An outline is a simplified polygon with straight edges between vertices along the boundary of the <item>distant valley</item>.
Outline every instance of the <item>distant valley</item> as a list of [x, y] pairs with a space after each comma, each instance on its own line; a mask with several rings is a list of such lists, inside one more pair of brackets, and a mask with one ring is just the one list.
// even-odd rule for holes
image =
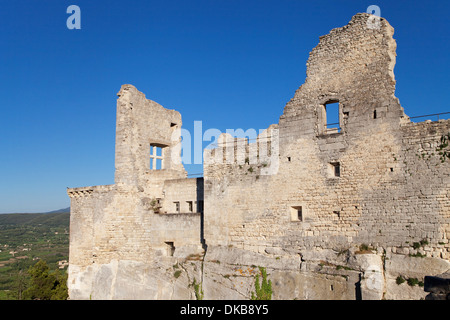
[[0, 214], [0, 300], [5, 299], [16, 299], [26, 287], [29, 276], [27, 272], [30, 266], [34, 265], [38, 260], [44, 260], [51, 270], [63, 272], [67, 269], [69, 248], [69, 221], [70, 217], [69, 208], [67, 208], [45, 213], [24, 213]]

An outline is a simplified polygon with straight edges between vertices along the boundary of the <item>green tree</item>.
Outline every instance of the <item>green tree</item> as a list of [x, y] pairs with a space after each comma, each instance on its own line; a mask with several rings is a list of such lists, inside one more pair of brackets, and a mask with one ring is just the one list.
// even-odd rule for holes
[[[265, 268], [261, 267], [259, 267], [260, 273], [256, 275], [255, 282], [255, 292], [252, 292], [251, 297], [252, 300], [271, 300], [272, 294], [272, 284], [271, 280], [267, 280], [267, 273]], [[261, 284], [259, 282], [260, 274], [261, 274], [262, 277]]]
[[66, 283], [67, 279], [67, 275], [62, 275], [58, 272], [51, 272], [45, 261], [41, 260], [33, 266], [29, 268], [28, 272], [31, 276], [30, 285], [23, 293], [23, 299], [40, 300], [65, 300], [68, 296], [67, 287]]
[[56, 280], [60, 283], [55, 287], [54, 293], [52, 297], [52, 300], [67, 300], [68, 296], [68, 292], [67, 281], [68, 276], [67, 273], [62, 274], [64, 275], [58, 274], [58, 280]]
[[26, 288], [27, 283], [26, 274], [22, 269], [19, 269], [19, 271], [11, 277], [12, 282], [10, 288], [10, 289], [7, 293], [7, 295], [8, 299], [15, 300], [22, 300], [23, 298], [23, 293]]

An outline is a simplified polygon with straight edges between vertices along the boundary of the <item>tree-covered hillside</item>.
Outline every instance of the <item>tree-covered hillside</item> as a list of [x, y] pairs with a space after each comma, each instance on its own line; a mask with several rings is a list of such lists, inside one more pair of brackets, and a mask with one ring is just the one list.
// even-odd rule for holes
[[30, 280], [30, 276], [28, 273], [30, 266], [34, 266], [39, 260], [45, 261], [52, 272], [59, 271], [65, 272], [67, 268], [69, 245], [69, 212], [62, 213], [10, 214], [0, 214], [0, 299], [18, 299], [23, 298], [22, 293], [28, 287]]

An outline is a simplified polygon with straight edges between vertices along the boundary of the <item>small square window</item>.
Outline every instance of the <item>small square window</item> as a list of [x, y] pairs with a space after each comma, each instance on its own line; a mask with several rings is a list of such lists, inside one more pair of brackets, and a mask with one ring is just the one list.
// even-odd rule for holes
[[340, 163], [338, 162], [331, 162], [333, 163], [329, 163], [329, 176], [332, 177], [340, 177], [341, 171], [340, 167]]
[[291, 206], [290, 211], [290, 215], [291, 221], [303, 221], [303, 210], [302, 206]]
[[175, 249], [174, 242], [170, 241], [170, 243], [168, 240], [167, 242], [163, 242], [165, 243], [166, 251], [166, 255], [169, 256], [173, 256], [175, 251]]
[[188, 206], [188, 210], [189, 212], [193, 212], [193, 201], [187, 201]]

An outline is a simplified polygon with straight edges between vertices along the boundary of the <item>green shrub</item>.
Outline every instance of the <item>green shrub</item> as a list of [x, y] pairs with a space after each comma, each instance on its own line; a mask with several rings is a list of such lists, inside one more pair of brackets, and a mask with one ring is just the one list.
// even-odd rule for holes
[[409, 286], [413, 286], [417, 285], [421, 287], [425, 286], [423, 285], [425, 284], [421, 281], [420, 281], [416, 278], [409, 278], [408, 277], [407, 282]]
[[197, 300], [203, 300], [204, 294], [201, 283], [196, 283], [196, 280], [195, 277], [192, 284], [194, 288], [195, 294]]
[[396, 284], [399, 285], [405, 282], [405, 280], [400, 274], [396, 279]]
[[[255, 280], [255, 292], [251, 292], [251, 300], [271, 300], [272, 294], [272, 284], [271, 280], [267, 280], [267, 273], [265, 268], [261, 267], [259, 267], [260, 273], [256, 275]], [[259, 279], [261, 273], [262, 278], [261, 283], [261, 285]]]

